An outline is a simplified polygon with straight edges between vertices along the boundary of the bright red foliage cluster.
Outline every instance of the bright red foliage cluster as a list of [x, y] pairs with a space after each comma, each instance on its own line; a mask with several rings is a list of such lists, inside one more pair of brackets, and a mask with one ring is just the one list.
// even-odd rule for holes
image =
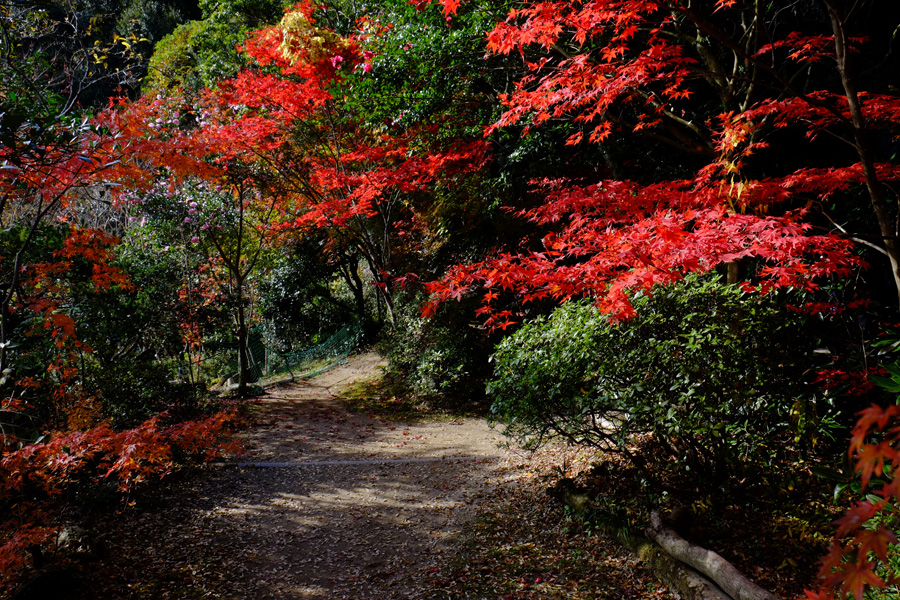
[[12, 512], [0, 520], [0, 592], [8, 591], [18, 572], [30, 563], [29, 549], [52, 544], [61, 526], [60, 511], [65, 507], [67, 490], [76, 485], [84, 485], [92, 481], [114, 481], [120, 492], [127, 493], [143, 482], [164, 476], [178, 469], [185, 458], [211, 459], [223, 452], [236, 450], [234, 443], [223, 441], [237, 421], [237, 413], [231, 410], [200, 420], [165, 426], [166, 414], [161, 414], [130, 430], [115, 431], [104, 425], [87, 430], [56, 435], [49, 442], [29, 444], [17, 450], [9, 450], [0, 456], [0, 505], [10, 507]]
[[[429, 315], [439, 303], [480, 287], [486, 291], [483, 313], [491, 326], [509, 326], [511, 312], [496, 313], [493, 301], [502, 290], [528, 301], [549, 297], [561, 301], [577, 296], [594, 296], [603, 309], [627, 317], [631, 312], [626, 290], [669, 282], [693, 271], [708, 271], [726, 263], [752, 265], [744, 284], [765, 289], [784, 287], [814, 289], [822, 276], [844, 276], [862, 265], [846, 232], [814, 231], [809, 220], [822, 211], [822, 202], [836, 194], [865, 185], [885, 242], [882, 250], [897, 269], [899, 253], [893, 242], [884, 183], [900, 180], [900, 166], [874, 160], [867, 131], [896, 127], [900, 113], [898, 96], [856, 91], [846, 57], [866, 42], [846, 35], [838, 3], [824, 2], [834, 35], [768, 30], [767, 14], [754, 14], [746, 4], [719, 0], [709, 11], [674, 1], [580, 0], [573, 2], [529, 2], [514, 9], [488, 35], [489, 50], [504, 54], [517, 52], [528, 59], [528, 73], [517, 82], [514, 92], [500, 97], [507, 110], [486, 132], [516, 125], [528, 129], [554, 119], [575, 122], [569, 143], [608, 142], [615, 136], [644, 136], [685, 154], [706, 157], [710, 162], [689, 179], [640, 184], [625, 180], [607, 180], [594, 184], [539, 181], [533, 191], [545, 200], [538, 209], [518, 213], [536, 224], [556, 229], [543, 239], [543, 249], [506, 253], [480, 263], [458, 266], [429, 287], [433, 300], [424, 312]], [[859, 155], [859, 162], [796, 170], [773, 176], [762, 175], [754, 157], [770, 149], [765, 134], [782, 128], [804, 131], [809, 139], [826, 132], [845, 140]], [[788, 74], [791, 67], [824, 60], [837, 63], [844, 89], [797, 90]], [[460, 3], [444, 1], [445, 13], [454, 14]], [[723, 56], [734, 62], [732, 72], [723, 67]]]
[[897, 504], [900, 499], [900, 480], [895, 475], [900, 464], [900, 404], [883, 408], [873, 405], [860, 413], [860, 417], [852, 432], [850, 451], [864, 490], [875, 477], [881, 480], [880, 485], [868, 499], [857, 502], [837, 522], [838, 530], [822, 565], [820, 576], [823, 581], [823, 590], [806, 594], [812, 600], [831, 600], [851, 593], [857, 600], [861, 600], [866, 586], [879, 588], [900, 584], [900, 576], [890, 570], [878, 572], [879, 565], [887, 565], [889, 545], [898, 544], [898, 539], [892, 525], [897, 513]]
[[[442, 280], [429, 286], [435, 298], [429, 309], [450, 298], [455, 298], [476, 284], [489, 291], [519, 292], [525, 301], [551, 297], [559, 301], [586, 294], [596, 296], [605, 310], [625, 316], [631, 315], [626, 290], [670, 282], [689, 272], [711, 270], [720, 264], [753, 257], [766, 263], [759, 273], [758, 284], [762, 289], [781, 287], [815, 288], [814, 278], [829, 274], [847, 274], [860, 263], [849, 242], [835, 236], [809, 235], [811, 226], [803, 221], [806, 210], [791, 211], [777, 217], [735, 212], [722, 202], [723, 189], [714, 183], [691, 181], [673, 182], [644, 186], [625, 181], [609, 181], [586, 187], [578, 187], [545, 180], [537, 185], [548, 200], [538, 208], [520, 213], [538, 225], [562, 224], [562, 229], [543, 238], [544, 251], [502, 256], [479, 263], [456, 267]], [[787, 191], [783, 182], [756, 182], [745, 187], [744, 201], [757, 205]]]
[[[488, 35], [488, 50], [504, 54], [517, 51], [523, 54], [528, 46], [535, 44], [551, 50], [564, 35], [581, 46], [596, 39], [603, 40], [596, 56], [580, 52], [557, 61], [545, 59], [529, 64], [532, 73], [519, 80], [515, 93], [501, 97], [509, 108], [493, 128], [503, 127], [527, 119], [536, 125], [561, 116], [590, 125], [589, 141], [603, 141], [612, 133], [612, 122], [605, 119], [594, 125], [595, 120], [615, 104], [634, 103], [647, 110], [635, 126], [639, 129], [657, 123], [656, 112], [664, 110], [663, 103], [690, 97], [691, 91], [685, 84], [692, 76], [693, 59], [686, 57], [682, 46], [673, 41], [666, 28], [676, 17], [657, 2], [620, 0], [600, 2], [534, 2], [511, 11], [506, 21], [497, 25]], [[575, 144], [581, 140], [581, 133], [575, 133], [570, 141]], [[647, 88], [654, 88], [659, 100], [647, 93]], [[641, 29], [647, 34], [638, 39], [635, 34]], [[448, 10], [456, 7], [444, 3]]]

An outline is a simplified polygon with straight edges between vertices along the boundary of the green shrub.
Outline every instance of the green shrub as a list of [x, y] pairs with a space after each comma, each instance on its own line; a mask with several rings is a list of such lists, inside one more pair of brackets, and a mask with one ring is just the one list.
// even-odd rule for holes
[[[774, 296], [751, 295], [715, 279], [690, 276], [677, 284], [659, 287], [632, 298], [638, 316], [618, 324], [586, 302], [568, 302], [546, 318], [536, 319], [502, 342], [494, 352], [494, 376], [487, 387], [496, 419], [507, 423], [507, 433], [537, 444], [550, 435], [619, 452], [647, 471], [671, 466], [717, 480], [740, 475], [749, 465], [771, 465], [784, 451], [793, 451], [798, 443], [809, 443], [829, 422], [820, 418], [829, 404], [814, 395], [803, 374], [809, 370], [812, 340], [803, 340], [800, 317], [779, 307]], [[635, 442], [651, 452], [634, 452]]]
[[294, 243], [276, 256], [266, 278], [259, 283], [258, 310], [266, 323], [267, 343], [283, 351], [303, 349], [323, 342], [354, 318], [366, 318], [364, 300], [355, 298], [353, 292], [341, 277], [341, 266], [349, 270], [355, 266], [352, 259], [347, 259], [343, 265], [328, 261], [323, 254], [324, 240], [309, 237]]
[[484, 379], [489, 374], [488, 347], [483, 330], [472, 326], [473, 307], [459, 303], [444, 304], [433, 318], [425, 319], [420, 316], [421, 308], [425, 303], [424, 295], [399, 295], [395, 302], [396, 327], [382, 334], [379, 350], [389, 361], [391, 369], [403, 379], [411, 394], [426, 400], [440, 399], [467, 403], [483, 399]]
[[279, 20], [282, 14], [282, 8], [286, 3], [279, 0], [241, 0], [205, 1], [199, 2], [203, 13], [203, 20], [191, 21], [180, 25], [156, 44], [148, 66], [148, 73], [143, 82], [143, 93], [163, 93], [171, 89], [195, 90], [205, 87], [214, 87], [220, 80], [235, 76], [246, 64], [246, 59], [237, 51], [237, 46], [244, 42], [248, 31]]
[[200, 414], [199, 402], [205, 392], [204, 388], [185, 383], [170, 382], [171, 373], [169, 367], [154, 361], [121, 362], [113, 367], [107, 366], [100, 372], [96, 373], [94, 384], [102, 400], [104, 416], [110, 419], [114, 427], [121, 429], [132, 427], [161, 412], [168, 410], [173, 419], [180, 420], [195, 418]]

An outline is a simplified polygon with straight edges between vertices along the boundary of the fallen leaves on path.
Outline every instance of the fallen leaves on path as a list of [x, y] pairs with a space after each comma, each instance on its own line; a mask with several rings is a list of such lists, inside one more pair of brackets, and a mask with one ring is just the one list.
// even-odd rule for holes
[[136, 509], [94, 525], [105, 553], [77, 598], [178, 600], [193, 599], [355, 599], [359, 600], [497, 598], [669, 598], [611, 543], [587, 532], [542, 490], [544, 474], [581, 460], [556, 449], [533, 455], [496, 447], [500, 436], [479, 419], [392, 421], [372, 412], [348, 413], [336, 395], [346, 383], [370, 374], [378, 359], [368, 355], [311, 382], [274, 389], [257, 406], [256, 425], [247, 432], [248, 452], [241, 460], [304, 462], [473, 455], [478, 460], [376, 464], [315, 464], [276, 468], [208, 467], [169, 482], [150, 498], [140, 500]]
[[588, 465], [593, 455], [572, 448], [548, 447], [534, 454], [514, 453], [479, 500], [476, 518], [467, 525], [458, 539], [453, 559], [432, 577], [429, 600], [496, 599], [545, 599], [562, 598], [574, 600], [606, 598], [628, 600], [670, 599], [676, 597], [647, 574], [632, 555], [597, 531], [592, 531], [578, 518], [568, 512], [546, 493], [547, 482], [565, 470]]

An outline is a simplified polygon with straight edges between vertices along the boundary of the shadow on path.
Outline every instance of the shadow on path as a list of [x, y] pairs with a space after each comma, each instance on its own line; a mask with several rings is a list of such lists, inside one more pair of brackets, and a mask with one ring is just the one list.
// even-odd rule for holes
[[[217, 598], [238, 599], [347, 598], [371, 600], [424, 597], [430, 573], [436, 570], [452, 536], [472, 514], [471, 508], [504, 459], [497, 445], [501, 438], [480, 419], [434, 422], [391, 422], [374, 415], [348, 413], [336, 396], [344, 386], [363, 377], [375, 376], [382, 361], [375, 354], [352, 356], [347, 363], [312, 380], [273, 388], [258, 403], [257, 424], [244, 434], [249, 452], [238, 460], [247, 462], [364, 461], [368, 464], [334, 464], [276, 468], [209, 467], [197, 475], [169, 485], [170, 494], [155, 505], [129, 513], [110, 526], [105, 562], [83, 598]], [[469, 460], [419, 461], [414, 459], [457, 456], [477, 457]], [[395, 459], [406, 462], [373, 465], [367, 461]]]

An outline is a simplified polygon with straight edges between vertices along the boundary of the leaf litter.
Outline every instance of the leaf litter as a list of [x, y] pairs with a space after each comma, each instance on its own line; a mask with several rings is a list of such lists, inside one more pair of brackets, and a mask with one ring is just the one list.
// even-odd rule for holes
[[569, 516], [543, 489], [547, 479], [564, 465], [587, 464], [588, 456], [573, 449], [551, 448], [534, 454], [503, 445], [502, 436], [479, 418], [391, 420], [371, 411], [349, 411], [338, 395], [351, 383], [376, 376], [383, 363], [376, 354], [364, 354], [315, 379], [271, 389], [254, 407], [254, 424], [243, 435], [248, 451], [239, 460], [253, 462], [347, 461], [466, 456], [476, 459], [376, 464], [314, 465], [273, 468], [205, 467], [164, 481], [154, 493], [140, 499], [134, 508], [93, 524], [102, 553], [74, 599], [314, 599], [613, 598], [642, 599], [675, 597], [648, 577], [625, 551]]

